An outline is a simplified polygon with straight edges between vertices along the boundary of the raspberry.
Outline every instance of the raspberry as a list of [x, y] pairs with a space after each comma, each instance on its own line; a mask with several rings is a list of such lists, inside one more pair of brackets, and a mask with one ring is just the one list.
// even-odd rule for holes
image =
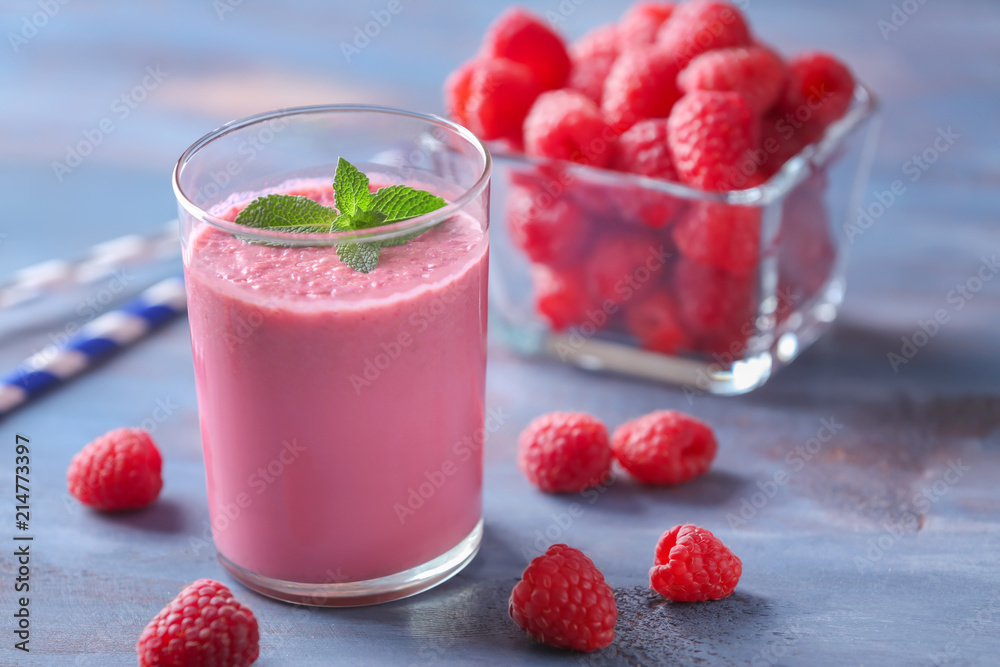
[[550, 264], [564, 264], [574, 259], [589, 239], [589, 221], [572, 198], [565, 195], [553, 197], [540, 188], [512, 185], [509, 196], [508, 215], [508, 227], [511, 239], [532, 261]]
[[689, 524], [675, 526], [663, 534], [658, 541], [655, 551], [654, 564], [650, 571], [650, 588], [673, 601], [692, 602], [722, 599], [732, 594], [742, 573], [742, 563], [736, 555], [708, 530]]
[[713, 333], [705, 335], [698, 339], [696, 349], [708, 355], [717, 363], [725, 367], [741, 357], [747, 349], [748, 339], [748, 334], [740, 327], [733, 326], [727, 329], [721, 329]]
[[611, 69], [605, 83], [601, 106], [605, 118], [620, 134], [639, 121], [651, 118], [666, 118], [674, 104], [681, 96], [676, 86], [676, 77], [680, 69], [671, 54], [655, 48], [641, 50], [626, 50], [618, 58]]
[[671, 195], [648, 188], [626, 188], [619, 188], [615, 200], [625, 199], [620, 204], [620, 209], [623, 219], [635, 219], [645, 226], [657, 229], [667, 226], [674, 218], [683, 205], [682, 201]]
[[[619, 137], [617, 152], [612, 167], [618, 170], [648, 177], [677, 182], [678, 178], [667, 143], [666, 119], [648, 119], [635, 124]], [[681, 202], [671, 195], [648, 188], [628, 188], [622, 199], [622, 208], [631, 213], [645, 224], [654, 228], [663, 227], [673, 218]]]
[[155, 501], [162, 487], [162, 458], [148, 432], [137, 428], [119, 428], [104, 434], [87, 445], [73, 457], [68, 470], [67, 479], [69, 493], [82, 503], [100, 510], [123, 510], [143, 507]]
[[524, 138], [526, 151], [532, 155], [572, 161], [596, 167], [604, 167], [611, 161], [614, 151], [613, 136], [593, 101], [578, 91], [563, 89], [543, 93], [538, 97], [524, 121]]
[[535, 165], [533, 169], [511, 171], [510, 180], [514, 186], [523, 186], [533, 191], [536, 203], [547, 206], [559, 198], [566, 197], [573, 201], [574, 209], [585, 212], [588, 220], [597, 220], [617, 216], [618, 212], [613, 201], [608, 196], [608, 187], [603, 184], [597, 184], [574, 173], [573, 166], [554, 161], [544, 161]]
[[212, 579], [200, 579], [187, 586], [148, 623], [137, 643], [139, 667], [150, 667], [164, 665], [183, 665], [187, 667], [244, 667], [254, 662], [259, 654], [259, 636], [258, 623], [252, 611], [234, 598], [228, 587]]
[[747, 48], [737, 47], [710, 51], [696, 57], [678, 76], [678, 88], [687, 93], [697, 90], [704, 90], [739, 93], [754, 114], [762, 114], [774, 105], [783, 91], [787, 74], [786, 68], [780, 57], [769, 49], [757, 46]]
[[609, 300], [617, 304], [627, 301], [658, 277], [663, 271], [666, 253], [661, 242], [645, 235], [617, 234], [600, 239], [584, 268], [590, 293], [599, 300]]
[[853, 77], [849, 69], [832, 55], [820, 52], [807, 52], [792, 58], [788, 64], [788, 83], [783, 97], [779, 104], [784, 112], [794, 115], [799, 121], [803, 121], [820, 129], [824, 128], [844, 115], [850, 106], [852, 100], [855, 85]]
[[755, 315], [754, 294], [755, 274], [735, 275], [690, 259], [682, 255], [676, 266], [674, 274], [674, 287], [683, 322], [688, 331], [699, 339], [700, 348], [705, 351], [720, 351], [731, 352], [734, 345], [741, 348], [747, 336], [746, 331], [753, 329]]
[[534, 558], [525, 570], [520, 581], [513, 589], [509, 603], [509, 613], [514, 622], [536, 640], [558, 648], [589, 652], [606, 647], [614, 640], [614, 631], [617, 618], [617, 607], [612, 590], [592, 561], [579, 550], [563, 544], [556, 544], [549, 547], [545, 554]]
[[677, 484], [688, 481], [702, 475], [708, 471], [717, 451], [717, 443], [711, 427], [687, 414], [669, 410], [663, 410], [650, 413], [619, 426], [614, 432], [611, 445], [614, 456], [631, 475], [642, 482], [650, 484]]
[[684, 68], [693, 58], [708, 51], [732, 47], [748, 46], [750, 42], [750, 32], [743, 16], [737, 7], [729, 3], [716, 0], [692, 0], [678, 6], [669, 20], [665, 22], [658, 33], [656, 45], [670, 52], [676, 60], [680, 69]]
[[628, 330], [638, 338], [642, 347], [654, 351], [666, 354], [673, 354], [690, 346], [688, 335], [680, 324], [680, 318], [676, 303], [671, 295], [667, 290], [660, 289], [635, 302], [626, 304], [625, 320]]
[[[456, 118], [464, 117], [468, 128], [484, 140], [505, 139], [520, 147], [523, 120], [541, 91], [528, 68], [512, 61], [498, 58], [475, 61], [469, 79], [466, 102], [463, 113], [459, 113]], [[460, 79], [456, 84], [456, 90], [459, 94], [462, 89]]]
[[676, 7], [676, 2], [637, 2], [628, 9], [619, 22], [619, 32], [621, 39], [621, 43], [624, 48], [642, 48], [652, 45], [656, 40], [657, 34], [661, 26], [670, 18]]
[[667, 142], [667, 119], [648, 119], [635, 124], [619, 137], [618, 148], [612, 167], [618, 170], [663, 180], [678, 181], [677, 172]]
[[681, 252], [695, 260], [735, 274], [745, 274], [754, 270], [758, 264], [760, 252], [760, 232], [761, 210], [757, 208], [702, 201], [694, 203], [680, 219], [673, 229], [673, 238]]
[[800, 123], [791, 116], [777, 110], [773, 110], [764, 116], [761, 122], [761, 132], [760, 149], [763, 153], [764, 158], [760, 167], [760, 174], [767, 179], [773, 176], [786, 162], [797, 154], [807, 145], [818, 139], [823, 132], [816, 126]]
[[756, 148], [759, 129], [759, 122], [739, 95], [731, 92], [695, 91], [684, 96], [674, 107], [668, 120], [668, 141], [681, 182], [710, 191], [723, 191], [731, 189], [735, 182], [743, 183], [740, 169], [749, 151]]
[[482, 55], [493, 58], [505, 58], [527, 66], [543, 91], [562, 87], [568, 78], [571, 67], [570, 57], [562, 38], [543, 21], [532, 13], [520, 7], [511, 7], [503, 12], [488, 29], [484, 38]]
[[569, 48], [573, 67], [566, 87], [580, 91], [599, 105], [603, 94], [604, 83], [621, 50], [618, 28], [614, 25], [605, 25], [592, 30], [586, 34]]
[[480, 62], [479, 60], [471, 60], [462, 64], [447, 76], [444, 86], [445, 104], [448, 116], [462, 125], [468, 125], [466, 109], [470, 95], [471, 80]]
[[594, 182], [584, 178], [577, 177], [569, 172], [566, 190], [581, 209], [587, 212], [588, 216], [595, 221], [607, 221], [617, 219], [621, 213], [618, 202], [610, 194], [614, 193], [615, 188], [604, 183]]
[[586, 413], [562, 412], [553, 412], [536, 417], [519, 436], [518, 467], [531, 482], [545, 492], [580, 492], [605, 480], [610, 473], [611, 455], [606, 427], [600, 420]]
[[535, 292], [536, 309], [540, 315], [546, 319], [554, 330], [560, 331], [583, 321], [593, 302], [580, 272], [572, 269], [556, 269], [542, 265], [536, 265], [532, 270]]

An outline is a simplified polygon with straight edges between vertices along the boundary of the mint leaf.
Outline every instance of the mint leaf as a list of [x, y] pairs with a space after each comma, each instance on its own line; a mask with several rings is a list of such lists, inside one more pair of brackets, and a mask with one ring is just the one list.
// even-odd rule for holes
[[372, 196], [369, 190], [369, 178], [342, 157], [338, 161], [338, 165], [334, 181], [335, 199], [337, 207], [341, 214], [352, 215], [359, 210], [370, 210]]
[[255, 228], [272, 228], [287, 232], [331, 232], [338, 214], [332, 209], [322, 205], [307, 197], [294, 195], [273, 194], [256, 198], [241, 211], [235, 219], [236, 223]]
[[[388, 217], [384, 225], [429, 213], [442, 207], [446, 204], [444, 199], [425, 191], [421, 191], [405, 185], [394, 185], [379, 189], [374, 195], [372, 201], [373, 208], [383, 213]], [[427, 230], [387, 240], [380, 241], [383, 247], [388, 247], [402, 245]]]
[[429, 213], [444, 206], [446, 202], [442, 198], [425, 191], [420, 191], [405, 185], [393, 185], [378, 190], [372, 198], [372, 208], [386, 214], [387, 218], [386, 224]]
[[[336, 244], [338, 256], [345, 264], [358, 271], [368, 273], [375, 269], [380, 255], [381, 243], [376, 242], [348, 242]], [[339, 216], [336, 221], [336, 228], [346, 230], [361, 230], [374, 228], [383, 225], [386, 218], [385, 214], [378, 211], [369, 211], [359, 210], [352, 214]]]
[[386, 223], [386, 214], [377, 210], [372, 210], [368, 211], [359, 211], [349, 218], [352, 225], [351, 228], [357, 230], [364, 229], [368, 229], [380, 226]]
[[[429, 213], [445, 206], [445, 200], [433, 194], [404, 185], [394, 185], [379, 189], [375, 194], [370, 193], [368, 177], [343, 158], [339, 158], [333, 185], [337, 209], [322, 205], [304, 196], [275, 194], [257, 198], [238, 214], [235, 223], [259, 229], [275, 229], [286, 232], [304, 232], [315, 233], [341, 231], [347, 232], [368, 230]], [[376, 267], [383, 247], [402, 245], [427, 230], [423, 230], [388, 240], [337, 243], [336, 250], [339, 258], [353, 269], [366, 273], [373, 271]], [[283, 245], [279, 243], [265, 242], [270, 245]], [[252, 242], [260, 242], [252, 239], [245, 239]]]
[[375, 269], [380, 255], [381, 247], [378, 242], [367, 242], [357, 243], [351, 242], [337, 244], [336, 249], [338, 256], [342, 261], [353, 269], [365, 273], [369, 273]]

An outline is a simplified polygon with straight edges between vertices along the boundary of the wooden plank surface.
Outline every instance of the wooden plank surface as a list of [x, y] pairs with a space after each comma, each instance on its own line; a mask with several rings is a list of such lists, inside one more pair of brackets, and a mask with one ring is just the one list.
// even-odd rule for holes
[[[1000, 279], [988, 280], [958, 308], [948, 295], [1000, 252], [1000, 69], [1000, 5], [987, 2], [896, 2], [916, 11], [892, 24], [894, 3], [856, 0], [834, 3], [755, 0], [745, 4], [755, 30], [786, 53], [814, 47], [838, 52], [882, 98], [884, 123], [866, 205], [900, 178], [908, 187], [853, 245], [846, 302], [834, 330], [765, 387], [742, 398], [687, 397], [673, 388], [527, 361], [491, 344], [487, 404], [503, 421], [486, 445], [485, 540], [480, 556], [453, 581], [410, 600], [365, 609], [310, 610], [277, 603], [236, 587], [262, 623], [262, 665], [505, 664], [991, 665], [1000, 651], [1000, 345]], [[480, 34], [503, 4], [401, 0], [401, 11], [356, 53], [344, 50], [385, 1], [272, 3], [145, 0], [126, 4], [76, 2], [62, 5], [23, 43], [14, 39], [47, 3], [11, 2], [0, 10], [6, 43], [0, 51], [0, 202], [0, 276], [42, 260], [75, 255], [90, 244], [125, 233], [151, 231], [176, 214], [168, 176], [176, 158], [193, 140], [226, 120], [271, 108], [309, 103], [365, 101], [440, 112], [440, 83], [452, 67], [474, 53]], [[31, 653], [13, 650], [14, 560], [8, 547], [0, 559], [0, 665], [135, 665], [134, 644], [143, 626], [181, 585], [201, 576], [230, 581], [203, 538], [208, 522], [187, 323], [181, 320], [101, 368], [0, 423], [3, 517], [0, 539], [12, 545], [14, 434], [29, 436], [36, 452], [32, 474]], [[656, 490], [619, 480], [598, 495], [545, 497], [528, 486], [513, 462], [518, 431], [538, 413], [554, 409], [590, 410], [613, 425], [657, 407], [688, 410], [716, 426], [722, 448], [712, 473], [681, 488]], [[618, 594], [622, 614], [615, 645], [595, 655], [564, 654], [530, 643], [507, 618], [505, 600], [535, 547], [558, 541], [577, 545], [598, 562]], [[147, 421], [164, 451], [166, 486], [158, 504], [123, 517], [104, 517], [82, 509], [65, 494], [65, 467], [82, 444], [110, 428]], [[708, 605], [664, 604], [645, 591], [653, 546], [660, 532], [681, 521], [712, 527], [744, 560], [744, 576], [734, 597]], [[24, 314], [0, 314], [0, 361], [6, 369], [86, 315], [86, 293], [75, 293]], [[526, 2], [537, 11], [562, 12], [561, 30], [572, 37], [619, 14], [621, 5], [604, 0]], [[942, 307], [951, 317], [908, 363], [893, 371], [886, 358]], [[959, 138], [912, 182], [906, 165], [948, 127]], [[179, 268], [168, 263], [128, 274], [131, 290]], [[83, 140], [93, 148], [68, 174], [53, 167]]]

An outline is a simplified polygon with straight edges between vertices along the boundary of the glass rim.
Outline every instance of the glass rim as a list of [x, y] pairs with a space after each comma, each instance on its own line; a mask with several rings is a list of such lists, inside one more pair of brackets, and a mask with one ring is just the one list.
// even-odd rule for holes
[[[330, 104], [282, 108], [230, 121], [205, 134], [189, 146], [181, 155], [173, 169], [172, 182], [175, 197], [183, 210], [196, 219], [249, 240], [272, 242], [286, 246], [310, 246], [331, 245], [347, 241], [374, 241], [389, 240], [428, 229], [461, 211], [487, 187], [492, 173], [492, 157], [488, 148], [478, 137], [462, 125], [437, 115], [375, 105], [355, 104]], [[277, 119], [316, 114], [353, 114], [381, 114], [406, 118], [442, 128], [453, 135], [459, 137], [475, 148], [482, 159], [482, 169], [473, 185], [466, 188], [462, 194], [439, 209], [423, 215], [367, 230], [309, 233], [295, 233], [248, 227], [224, 219], [210, 213], [191, 201], [180, 182], [182, 170], [201, 150], [213, 142], [233, 132]]]
[[569, 161], [538, 157], [495, 147], [493, 151], [499, 160], [515, 161], [535, 166], [556, 166], [590, 182], [611, 186], [629, 186], [658, 191], [685, 200], [698, 200], [736, 205], [762, 207], [782, 198], [808, 177], [811, 165], [824, 162], [844, 140], [877, 112], [879, 106], [876, 96], [863, 84], [857, 81], [853, 95], [853, 101], [847, 112], [827, 128], [819, 139], [807, 145], [783, 164], [781, 168], [762, 184], [744, 189], [723, 191], [709, 191], [676, 182], [581, 164]]

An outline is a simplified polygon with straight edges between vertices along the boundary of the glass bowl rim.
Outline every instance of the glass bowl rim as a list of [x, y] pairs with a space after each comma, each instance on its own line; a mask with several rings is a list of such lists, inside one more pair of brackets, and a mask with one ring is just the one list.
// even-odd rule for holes
[[715, 192], [703, 190], [676, 182], [585, 165], [569, 161], [533, 156], [520, 152], [515, 152], [498, 145], [490, 144], [495, 161], [520, 162], [526, 166], [555, 166], [588, 183], [620, 187], [634, 187], [662, 192], [685, 200], [699, 200], [743, 206], [765, 206], [784, 197], [809, 176], [811, 165], [823, 163], [845, 139], [877, 113], [879, 106], [877, 98], [867, 86], [857, 81], [854, 89], [852, 103], [845, 115], [827, 127], [819, 140], [809, 144], [791, 158], [763, 184], [746, 189]]

